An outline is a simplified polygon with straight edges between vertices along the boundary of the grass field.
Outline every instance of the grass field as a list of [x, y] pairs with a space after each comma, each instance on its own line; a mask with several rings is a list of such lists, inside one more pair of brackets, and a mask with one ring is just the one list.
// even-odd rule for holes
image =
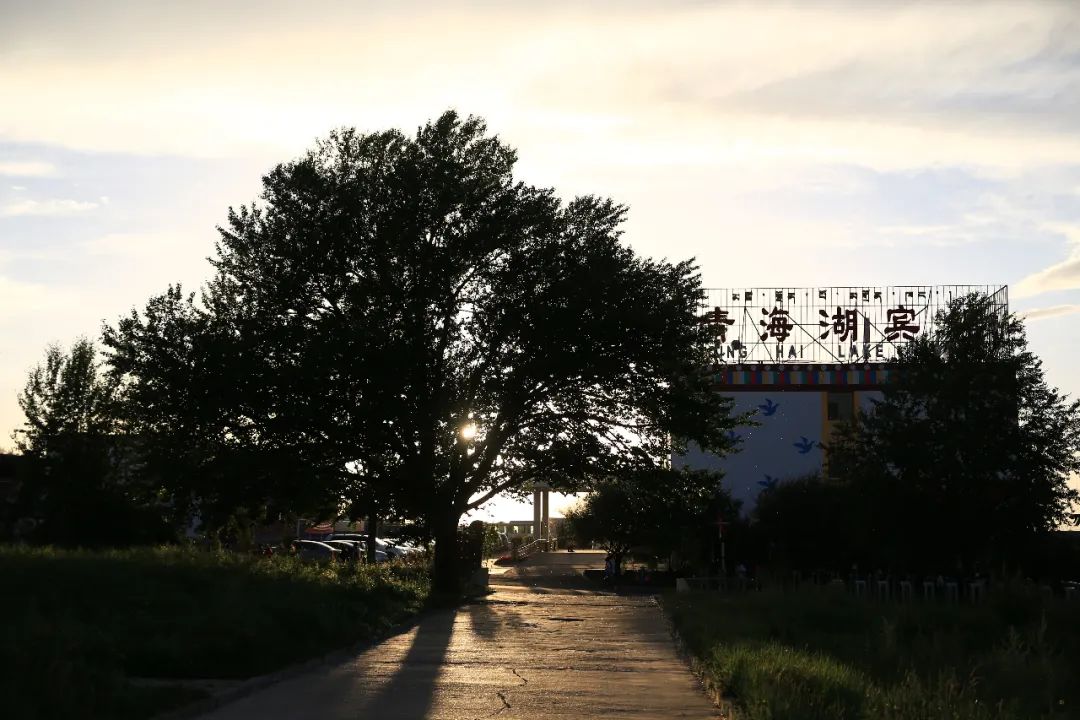
[[127, 678], [243, 678], [259, 675], [357, 641], [376, 637], [421, 609], [428, 592], [428, 573], [424, 565], [330, 566], [304, 565], [289, 557], [267, 559], [178, 548], [163, 548], [105, 552], [64, 551], [0, 546], [0, 575], [4, 582], [0, 611], [4, 620], [0, 634], [0, 715], [6, 718], [144, 718], [161, 708], [189, 701], [198, 694], [182, 688], [132, 687]]
[[739, 717], [754, 720], [837, 720], [847, 718], [887, 718], [891, 720], [1080, 718], [1080, 602], [1048, 601], [1019, 593], [991, 598], [982, 606], [874, 604], [842, 594], [809, 591], [787, 594], [766, 592], [735, 595], [696, 592], [666, 595], [662, 602], [688, 649], [736, 705]]

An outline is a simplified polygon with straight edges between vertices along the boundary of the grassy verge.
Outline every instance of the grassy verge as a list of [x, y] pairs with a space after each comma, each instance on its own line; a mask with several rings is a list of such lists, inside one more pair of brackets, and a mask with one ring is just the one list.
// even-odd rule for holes
[[1021, 595], [994, 598], [980, 607], [940, 605], [877, 605], [845, 596], [811, 592], [795, 594], [759, 593], [724, 595], [713, 593], [668, 594], [662, 601], [688, 649], [740, 710], [739, 717], [754, 720], [836, 720], [845, 718], [1030, 720], [1034, 718], [1080, 718], [1080, 603], [1048, 602]]
[[0, 684], [4, 718], [100, 717], [117, 718], [149, 717], [154, 711], [193, 699], [193, 692], [178, 688], [136, 687], [127, 682], [127, 677], [240, 679], [262, 674], [348, 644], [375, 637], [419, 610], [429, 593], [426, 567], [395, 564], [353, 567], [304, 565], [289, 557], [265, 559], [176, 548], [92, 552], [0, 547], [0, 573], [6, 588], [0, 595], [0, 612], [5, 621], [0, 629]]

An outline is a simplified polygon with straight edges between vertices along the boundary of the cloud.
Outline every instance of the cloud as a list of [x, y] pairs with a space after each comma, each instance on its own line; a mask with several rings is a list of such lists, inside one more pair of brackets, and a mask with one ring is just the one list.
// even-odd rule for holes
[[0, 176], [31, 177], [46, 177], [54, 175], [56, 171], [55, 167], [51, 164], [46, 162], [30, 161], [0, 161]]
[[1014, 286], [1014, 297], [1027, 297], [1055, 290], [1067, 290], [1080, 288], [1080, 225], [1060, 223], [1046, 223], [1043, 227], [1064, 236], [1073, 248], [1067, 259], [1028, 276]]
[[59, 216], [76, 214], [92, 210], [98, 207], [98, 203], [63, 199], [51, 199], [43, 201], [27, 200], [10, 203], [0, 207], [0, 217], [33, 216]]
[[1067, 290], [1080, 288], [1080, 254], [1075, 253], [1069, 259], [1026, 277], [1021, 280], [1015, 287], [1015, 297], [1027, 297], [1055, 290]]
[[524, 153], [551, 154], [553, 163], [615, 163], [653, 166], [854, 163], [885, 169], [948, 163], [1014, 170], [1044, 163], [1080, 161], [1079, 13], [1063, 4], [999, 4], [991, 14], [961, 3], [908, 6], [769, 5], [769, 10], [731, 3], [682, 3], [656, 10], [643, 2], [612, 10], [578, 5], [472, 4], [433, 11], [410, 2], [389, 7], [328, 4], [318, 12], [282, 7], [239, 35], [229, 22], [210, 23], [195, 10], [171, 9], [172, 23], [114, 2], [110, 13], [26, 13], [8, 27], [10, 51], [0, 62], [0, 95], [24, 99], [3, 121], [2, 131], [14, 140], [50, 142], [88, 149], [205, 155], [299, 150], [335, 125], [411, 128], [449, 106], [483, 115]]
[[152, 233], [111, 233], [83, 242], [80, 246], [88, 255], [95, 256], [143, 258], [150, 257], [160, 257], [164, 253], [182, 253], [193, 245], [189, 236], [178, 233], [156, 232]]
[[1072, 314], [1080, 312], [1080, 304], [1063, 304], [1052, 306], [1025, 311], [1020, 313], [1025, 319], [1030, 321], [1059, 316]]
[[964, 213], [956, 223], [883, 225], [876, 228], [877, 234], [887, 242], [909, 246], [913, 243], [938, 246], [951, 246], [977, 243], [986, 241], [986, 230], [1005, 223], [1003, 219], [992, 220], [973, 213]]

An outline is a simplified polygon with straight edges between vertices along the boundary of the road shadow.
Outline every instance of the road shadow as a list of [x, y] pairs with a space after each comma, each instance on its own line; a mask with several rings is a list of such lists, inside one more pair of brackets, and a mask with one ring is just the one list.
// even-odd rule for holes
[[537, 627], [536, 623], [528, 621], [517, 608], [528, 604], [523, 601], [495, 598], [482, 598], [470, 602], [464, 606], [473, 635], [483, 640], [493, 641], [506, 629], [524, 629]]
[[604, 589], [580, 574], [557, 574], [534, 572], [530, 572], [528, 568], [521, 568], [514, 574], [507, 574], [491, 578], [488, 583], [494, 587], [505, 585], [513, 585], [527, 587], [540, 591], [549, 590], [569, 592], [579, 592], [583, 594]]
[[508, 574], [489, 579], [489, 584], [494, 588], [509, 586], [523, 587], [536, 594], [605, 595], [640, 596], [658, 595], [673, 589], [668, 587], [643, 585], [624, 580], [596, 580], [588, 578], [581, 574], [572, 575], [532, 574], [526, 572], [513, 575]]
[[451, 610], [436, 613], [421, 620], [418, 624], [408, 651], [398, 664], [391, 678], [378, 689], [358, 710], [356, 717], [387, 718], [425, 718], [434, 703], [439, 676], [446, 659], [453, 635], [456, 612]]

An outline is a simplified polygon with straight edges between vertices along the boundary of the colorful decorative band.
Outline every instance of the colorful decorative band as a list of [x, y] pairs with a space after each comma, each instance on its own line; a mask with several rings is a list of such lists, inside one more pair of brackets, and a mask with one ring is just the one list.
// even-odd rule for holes
[[867, 364], [858, 366], [846, 365], [733, 365], [719, 368], [713, 375], [713, 383], [718, 386], [729, 387], [733, 386], [763, 388], [813, 389], [824, 387], [842, 387], [854, 389], [877, 388], [888, 383], [890, 375], [894, 370], [888, 366]]

